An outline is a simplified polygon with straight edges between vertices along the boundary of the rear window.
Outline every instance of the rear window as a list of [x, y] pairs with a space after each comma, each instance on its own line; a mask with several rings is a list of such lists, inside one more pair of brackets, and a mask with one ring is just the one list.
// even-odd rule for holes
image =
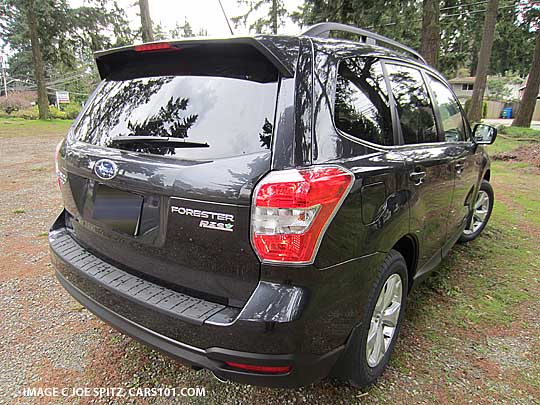
[[[153, 66], [147, 54], [140, 58], [138, 63], [129, 63], [113, 72], [101, 83], [74, 130], [74, 137], [80, 141], [101, 146], [111, 146], [111, 137], [146, 136], [169, 137], [192, 143], [208, 144], [208, 147], [195, 147], [183, 148], [160, 145], [123, 145], [114, 147], [142, 152], [197, 160], [221, 158], [253, 153], [270, 149], [277, 92], [278, 73], [269, 62], [261, 62], [260, 57], [255, 64], [243, 59], [216, 56], [206, 59], [204, 64], [190, 62], [188, 71], [184, 71], [186, 53], [179, 52], [172, 58], [154, 53], [153, 59], [160, 61]], [[139, 62], [145, 60], [144, 66]]]

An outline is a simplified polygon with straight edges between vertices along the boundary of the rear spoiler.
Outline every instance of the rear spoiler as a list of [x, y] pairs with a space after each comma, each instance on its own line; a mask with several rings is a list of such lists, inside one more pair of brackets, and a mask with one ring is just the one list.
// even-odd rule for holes
[[283, 77], [294, 77], [294, 67], [284, 59], [279, 57], [275, 52], [265, 45], [255, 37], [236, 37], [234, 38], [220, 39], [192, 38], [184, 40], [160, 41], [138, 45], [132, 45], [94, 52], [94, 56], [101, 79], [105, 78], [112, 72], [117, 61], [135, 55], [140, 52], [159, 52], [172, 51], [186, 47], [191, 47], [201, 45], [222, 45], [240, 44], [252, 46], [256, 50], [272, 63]]

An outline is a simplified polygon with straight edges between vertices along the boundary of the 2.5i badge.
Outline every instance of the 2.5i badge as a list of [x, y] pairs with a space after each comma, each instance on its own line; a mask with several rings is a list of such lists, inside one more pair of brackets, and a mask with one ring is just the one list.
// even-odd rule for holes
[[199, 227], [223, 231], [232, 232], [234, 231], [234, 215], [217, 212], [175, 206], [171, 206], [171, 213], [198, 218], [200, 218]]

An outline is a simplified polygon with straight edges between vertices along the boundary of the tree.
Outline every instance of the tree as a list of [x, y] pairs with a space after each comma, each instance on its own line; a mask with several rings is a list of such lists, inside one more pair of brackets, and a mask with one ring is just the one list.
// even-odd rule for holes
[[488, 98], [492, 100], [508, 102], [512, 100], [513, 91], [511, 86], [521, 83], [521, 78], [512, 72], [508, 72], [507, 74], [503, 75], [490, 76], [487, 80], [487, 86], [489, 93]]
[[423, 0], [422, 32], [421, 39], [421, 53], [428, 64], [434, 67], [437, 67], [440, 44], [439, 0]]
[[[408, 1], [404, 2], [393, 0], [347, 0], [335, 1], [305, 0], [303, 5], [296, 11], [291, 14], [291, 18], [300, 25], [305, 26], [326, 21], [338, 22], [358, 26], [392, 38], [414, 48], [419, 48], [420, 43], [419, 36], [420, 31], [421, 9], [415, 1]], [[347, 37], [342, 35], [338, 37]]]
[[259, 18], [249, 25], [249, 30], [258, 33], [264, 33], [269, 29], [272, 34], [277, 34], [279, 28], [283, 25], [285, 17], [287, 16], [287, 11], [282, 0], [238, 0], [238, 4], [243, 6], [248, 5], [248, 10], [245, 14], [231, 18], [231, 19], [237, 28], [241, 25], [247, 26], [248, 20], [252, 14], [267, 6], [269, 7], [268, 16]]
[[517, 114], [511, 126], [522, 127], [530, 127], [540, 87], [540, 29], [536, 33], [535, 45], [532, 63], [527, 82], [521, 101]]
[[488, 0], [484, 23], [484, 27], [476, 71], [476, 75], [470, 107], [468, 115], [469, 120], [473, 122], [479, 122], [482, 117], [482, 108], [483, 98], [486, 86], [487, 76], [489, 66], [491, 57], [491, 53], [494, 39], [498, 8], [498, 0]]
[[26, 10], [27, 20], [31, 43], [32, 53], [32, 58], [34, 66], [34, 75], [37, 87], [39, 119], [44, 120], [49, 119], [49, 106], [45, 81], [43, 57], [41, 47], [38, 30], [38, 23], [34, 1], [31, 0], [23, 3]]
[[169, 32], [173, 38], [187, 37], [191, 37], [195, 36], [193, 29], [190, 23], [185, 19], [183, 24], [181, 26], [177, 21], [175, 28]]
[[48, 117], [48, 94], [54, 93], [57, 85], [62, 85], [69, 77], [71, 85], [83, 76], [89, 76], [79, 82], [88, 88], [96, 81], [97, 75], [93, 61], [93, 51], [133, 42], [133, 37], [124, 13], [115, 2], [106, 2], [102, 0], [87, 0], [84, 7], [71, 8], [66, 0], [49, 0], [45, 2], [32, 0], [8, 0], [3, 3], [3, 15], [0, 24], [0, 37], [9, 44], [11, 51], [9, 67], [10, 74], [27, 83], [33, 79], [38, 92], [38, 101], [39, 115], [42, 119]]
[[535, 31], [535, 44], [532, 61], [527, 82], [516, 117], [511, 126], [522, 127], [530, 127], [540, 86], [540, 6], [537, 2], [524, 0], [519, 3], [519, 10], [521, 18], [521, 25], [530, 31]]
[[154, 41], [154, 36], [152, 28], [152, 23], [149, 9], [148, 0], [139, 0], [140, 15], [141, 21], [141, 26], [142, 38], [143, 42], [150, 42]]
[[[520, 15], [519, 9], [512, 5], [513, 1], [506, 4], [503, 2], [499, 4], [499, 12], [495, 37], [492, 52], [490, 67], [490, 74], [503, 74], [510, 71], [525, 77], [530, 69], [535, 39], [534, 31], [524, 24], [520, 24], [518, 19]], [[528, 49], [532, 51], [529, 52], [523, 52]]]

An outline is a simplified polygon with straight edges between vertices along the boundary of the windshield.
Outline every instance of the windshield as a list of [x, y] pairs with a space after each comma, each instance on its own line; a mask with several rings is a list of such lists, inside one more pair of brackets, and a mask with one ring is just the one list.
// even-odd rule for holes
[[[127, 149], [135, 151], [197, 160], [221, 158], [253, 153], [270, 149], [277, 92], [277, 81], [262, 82], [226, 77], [198, 76], [158, 76], [116, 80], [106, 79], [99, 86], [95, 94], [74, 128], [74, 139], [96, 145]], [[112, 145], [111, 138], [120, 136], [145, 136], [170, 137], [194, 143], [206, 143], [210, 147], [198, 148], [159, 145]]]

